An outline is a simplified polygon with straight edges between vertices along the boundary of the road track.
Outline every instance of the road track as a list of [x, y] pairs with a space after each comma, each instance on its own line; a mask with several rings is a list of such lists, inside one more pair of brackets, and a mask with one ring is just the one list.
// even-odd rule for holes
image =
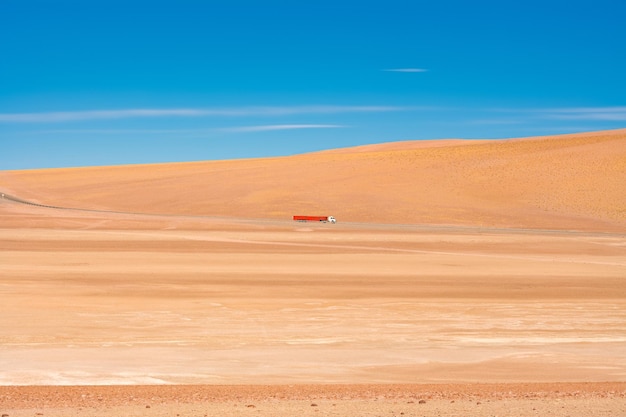
[[[342, 221], [336, 224], [325, 224], [321, 226], [364, 230], [375, 230], [421, 232], [477, 233], [482, 234], [511, 234], [572, 235], [606, 237], [622, 237], [626, 240], [626, 233], [593, 231], [547, 229], [519, 228], [484, 226], [436, 224], [413, 224], [379, 223], [349, 222]], [[174, 218], [191, 220], [190, 219], [224, 220], [232, 223], [258, 225], [292, 226], [294, 221], [288, 220], [261, 218], [240, 218], [220, 216], [182, 214], [162, 213], [133, 212], [114, 210], [84, 208], [60, 206], [38, 203], [20, 198], [6, 193], [0, 193], [0, 200], [6, 200], [14, 203], [49, 209], [95, 213], [141, 216]], [[311, 223], [306, 226], [319, 226], [317, 223]]]

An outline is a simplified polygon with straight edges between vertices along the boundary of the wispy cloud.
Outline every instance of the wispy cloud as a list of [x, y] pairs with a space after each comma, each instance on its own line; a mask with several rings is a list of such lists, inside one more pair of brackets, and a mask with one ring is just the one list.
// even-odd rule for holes
[[387, 72], [391, 72], [410, 73], [421, 73], [429, 71], [427, 69], [417, 68], [394, 68], [392, 69], [384, 69], [383, 71]]
[[524, 119], [531, 118], [558, 120], [618, 121], [626, 121], [626, 106], [606, 106], [604, 107], [577, 107], [545, 108], [493, 108], [484, 110], [499, 113], [516, 114]]
[[475, 119], [470, 121], [471, 124], [480, 125], [512, 125], [524, 123], [523, 122], [522, 120], [510, 119], [500, 119], [492, 118], [490, 119]]
[[0, 113], [0, 122], [11, 123], [49, 123], [111, 119], [168, 117], [200, 117], [223, 116], [235, 117], [240, 116], [273, 116], [307, 114], [326, 114], [349, 113], [378, 112], [388, 112], [406, 110], [406, 108], [390, 106], [352, 106], [322, 105], [320, 106], [249, 107], [227, 108], [186, 108], [164, 109], [133, 109], [99, 110], [59, 112], [24, 113]]
[[346, 127], [341, 125], [323, 124], [281, 124], [277, 125], [268, 125], [248, 126], [225, 128], [219, 130], [230, 132], [251, 132], [274, 131], [286, 130], [303, 129], [312, 129], [335, 128], [342, 128]]
[[60, 134], [70, 135], [176, 135], [182, 137], [199, 137], [214, 134], [218, 132], [229, 132], [236, 133], [273, 131], [307, 129], [323, 129], [344, 128], [349, 127], [344, 125], [328, 124], [276, 124], [272, 125], [261, 125], [205, 128], [189, 129], [56, 129], [36, 130], [21, 132], [22, 135]]
[[22, 134], [71, 134], [92, 135], [105, 134], [103, 135], [114, 134], [129, 134], [148, 135], [171, 134], [196, 134], [211, 133], [217, 130], [214, 128], [184, 129], [105, 129], [55, 129], [35, 130], [23, 131]]
[[547, 109], [545, 113], [545, 117], [563, 120], [587, 120], [610, 121], [626, 121], [626, 106], [617, 106], [613, 107], [591, 107], [569, 108], [563, 108]]
[[27, 123], [35, 123], [60, 122], [90, 120], [107, 119], [115, 119], [145, 117], [166, 117], [175, 116], [180, 117], [182, 116], [189, 117], [205, 115], [205, 111], [197, 109], [122, 109], [120, 110], [102, 110], [59, 112], [25, 113], [4, 113], [0, 114], [0, 122]]

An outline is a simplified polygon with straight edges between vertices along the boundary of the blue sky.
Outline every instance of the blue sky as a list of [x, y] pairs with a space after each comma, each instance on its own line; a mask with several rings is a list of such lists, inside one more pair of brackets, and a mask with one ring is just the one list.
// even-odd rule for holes
[[230, 1], [0, 0], [0, 170], [242, 158], [287, 155], [317, 150], [399, 140], [451, 138], [503, 138], [622, 128], [626, 125], [626, 7], [624, 0], [566, 1], [547, 0], [505, 1], [340, 1]]

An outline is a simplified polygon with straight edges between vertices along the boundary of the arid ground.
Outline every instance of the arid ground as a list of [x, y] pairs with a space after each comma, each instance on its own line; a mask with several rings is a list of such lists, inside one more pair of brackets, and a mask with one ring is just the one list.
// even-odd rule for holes
[[[573, 135], [494, 141], [406, 142], [268, 159], [0, 172], [0, 412], [9, 416], [56, 415], [441, 415], [626, 415], [626, 130]], [[292, 214], [334, 215], [338, 224], [292, 222]]]

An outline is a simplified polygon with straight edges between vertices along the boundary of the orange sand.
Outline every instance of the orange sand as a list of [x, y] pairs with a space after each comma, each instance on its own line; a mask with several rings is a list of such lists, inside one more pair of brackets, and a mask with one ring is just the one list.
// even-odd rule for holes
[[[0, 412], [8, 410], [11, 417], [45, 411], [45, 415], [163, 415], [200, 413], [282, 415], [325, 413], [329, 415], [425, 414], [432, 415], [492, 415], [518, 409], [516, 414], [588, 415], [590, 410], [623, 415], [626, 368], [626, 130], [554, 137], [495, 141], [398, 143], [281, 158], [136, 166], [0, 172], [0, 192], [44, 205], [77, 208], [82, 210], [45, 208], [0, 198], [0, 386]], [[291, 214], [335, 215], [337, 225], [293, 223]], [[210, 399], [198, 393], [235, 383], [241, 398]], [[116, 384], [156, 384], [150, 403], [138, 387], [114, 388]], [[91, 395], [100, 395], [107, 406], [80, 403]], [[109, 388], [62, 388], [58, 385], [105, 385]], [[113, 399], [141, 397], [141, 405]], [[210, 384], [177, 388], [170, 384]], [[266, 389], [284, 393], [273, 398]]]

